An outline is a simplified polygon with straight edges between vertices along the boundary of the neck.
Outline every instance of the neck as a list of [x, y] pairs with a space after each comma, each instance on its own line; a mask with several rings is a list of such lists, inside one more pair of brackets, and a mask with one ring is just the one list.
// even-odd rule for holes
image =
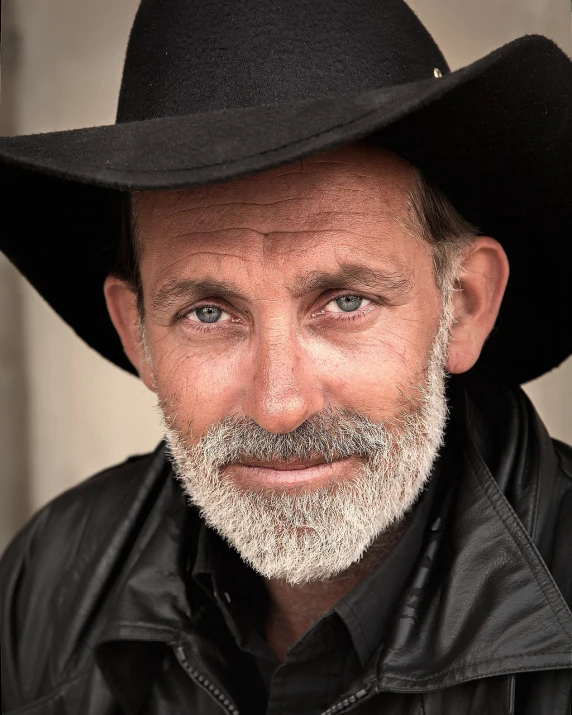
[[267, 640], [277, 657], [280, 663], [284, 662], [288, 647], [295, 642], [316, 622], [361, 581], [371, 573], [388, 555], [408, 526], [411, 514], [381, 534], [365, 553], [361, 560], [353, 564], [346, 570], [326, 581], [319, 581], [297, 585], [291, 585], [280, 579], [265, 579], [265, 584], [269, 599], [265, 627]]

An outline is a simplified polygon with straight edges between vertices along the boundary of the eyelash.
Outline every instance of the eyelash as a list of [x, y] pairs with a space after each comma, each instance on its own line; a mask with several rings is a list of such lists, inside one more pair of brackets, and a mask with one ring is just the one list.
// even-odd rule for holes
[[[226, 308], [214, 302], [204, 302], [185, 310], [176, 316], [175, 322], [182, 321], [191, 313], [205, 307], [215, 307], [226, 312], [229, 312]], [[371, 306], [367, 305], [366, 308], [346, 314], [342, 313], [336, 313], [335, 321], [353, 321], [361, 318], [371, 312]], [[349, 293], [345, 292], [330, 297], [324, 305], [325, 306], [339, 298], [351, 295], [370, 301], [372, 304], [377, 305], [383, 304], [383, 300], [368, 297], [358, 293]], [[197, 321], [189, 321], [186, 323], [193, 326], [191, 329], [203, 332], [210, 332], [221, 328], [218, 323], [204, 324]], [[231, 320], [229, 321], [223, 321], [232, 323], [236, 321]], [[328, 314], [322, 313], [321, 317]], [[316, 311], [315, 315], [321, 311]]]

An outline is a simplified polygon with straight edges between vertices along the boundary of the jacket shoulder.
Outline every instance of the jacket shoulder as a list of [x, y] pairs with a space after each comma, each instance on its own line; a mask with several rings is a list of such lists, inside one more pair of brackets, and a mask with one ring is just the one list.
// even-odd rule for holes
[[[65, 603], [74, 604], [74, 594], [112, 538], [116, 526], [142, 497], [142, 486], [153, 462], [162, 456], [163, 449], [161, 445], [154, 453], [132, 457], [87, 479], [56, 497], [34, 515], [12, 540], [0, 559], [0, 650], [2, 657], [1, 681], [3, 705], [13, 707], [27, 698], [25, 694], [47, 692], [55, 685], [53, 665], [46, 656], [48, 643], [53, 640], [54, 616], [62, 611]], [[46, 648], [37, 648], [42, 641]]]
[[572, 481], [572, 446], [556, 439], [552, 440], [554, 446], [555, 452], [559, 460], [559, 464], [560, 470], [568, 479]]
[[101, 471], [60, 494], [35, 513], [24, 526], [20, 529], [7, 546], [0, 561], [0, 589], [6, 584], [6, 571], [10, 571], [15, 563], [35, 556], [39, 556], [47, 549], [56, 551], [63, 562], [82, 547], [88, 524], [92, 523], [91, 533], [97, 532], [93, 527], [94, 520], [104, 519], [108, 522], [123, 506], [126, 499], [133, 499], [137, 489], [137, 483], [149, 464], [154, 453], [128, 457], [124, 462]]

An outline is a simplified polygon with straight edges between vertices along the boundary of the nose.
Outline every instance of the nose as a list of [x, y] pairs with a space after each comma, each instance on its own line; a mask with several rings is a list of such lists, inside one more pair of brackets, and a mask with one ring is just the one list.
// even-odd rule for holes
[[325, 408], [324, 398], [317, 375], [314, 362], [293, 330], [274, 331], [267, 335], [261, 336], [256, 347], [251, 373], [244, 393], [243, 408], [245, 414], [266, 430], [273, 433], [286, 433], [295, 429], [311, 416]]

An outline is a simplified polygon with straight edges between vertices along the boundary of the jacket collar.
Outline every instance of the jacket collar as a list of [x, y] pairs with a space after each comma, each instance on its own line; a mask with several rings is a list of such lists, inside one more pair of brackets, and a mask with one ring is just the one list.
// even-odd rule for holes
[[166, 463], [167, 459], [164, 450], [161, 456], [165, 469], [159, 470], [156, 479], [159, 492], [152, 512], [146, 516], [146, 521], [151, 523], [151, 528], [146, 529], [145, 542], [139, 549], [135, 546], [136, 556], [129, 568], [118, 591], [99, 639], [99, 643], [114, 640], [143, 640], [171, 644], [178, 640], [180, 632], [192, 622], [191, 608], [185, 589], [185, 574], [192, 566], [192, 555], [188, 550], [186, 537], [189, 527], [189, 517], [197, 518], [193, 508], [188, 506], [184, 496], [171, 470]]
[[[517, 513], [528, 522], [527, 526], [542, 542], [547, 529], [542, 529], [541, 519], [546, 513], [546, 493], [552, 496], [556, 465], [551, 441], [537, 415], [522, 391], [498, 387], [497, 399], [503, 400], [508, 421], [503, 432], [510, 458], [502, 457], [498, 464], [503, 490], [491, 472], [478, 445], [486, 438], [490, 414], [480, 413], [464, 390], [457, 395], [457, 408], [462, 414], [450, 436], [459, 443], [457, 467], [451, 469], [446, 487], [450, 501], [434, 525], [413, 580], [404, 595], [387, 639], [371, 674], [382, 690], [419, 692], [456, 685], [466, 681], [510, 673], [572, 667], [572, 615], [535, 543]], [[504, 491], [519, 499], [511, 505]], [[499, 401], [493, 400], [493, 409], [500, 409]]]
[[[463, 395], [456, 410], [455, 427], [448, 435], [459, 444], [458, 459], [444, 476], [446, 484], [442, 515], [436, 520], [399, 606], [383, 646], [370, 663], [362, 682], [376, 685], [377, 691], [422, 692], [501, 674], [570, 667], [572, 651], [572, 616], [537, 547], [516, 513], [529, 514], [530, 527], [535, 518], [521, 493], [521, 503], [511, 505], [505, 494], [521, 473], [505, 478], [501, 488], [486, 463], [474, 435], [486, 436], [486, 421], [480, 420], [470, 399]], [[117, 677], [117, 666], [105, 662], [110, 643], [133, 641], [164, 644], [174, 647], [200, 632], [200, 612], [193, 607], [185, 583], [194, 558], [191, 547], [199, 518], [194, 508], [189, 507], [173, 474], [157, 469], [161, 481], [155, 508], [155, 525], [124, 580], [97, 644], [97, 660], [109, 682]], [[522, 409], [511, 407], [511, 428], [504, 434], [527, 434], [527, 439], [511, 440], [510, 471], [527, 467], [529, 480], [540, 485], [553, 481], [554, 459], [549, 439], [531, 408], [527, 424], [513, 424], [524, 419]], [[518, 390], [516, 401], [520, 403], [527, 398]]]

